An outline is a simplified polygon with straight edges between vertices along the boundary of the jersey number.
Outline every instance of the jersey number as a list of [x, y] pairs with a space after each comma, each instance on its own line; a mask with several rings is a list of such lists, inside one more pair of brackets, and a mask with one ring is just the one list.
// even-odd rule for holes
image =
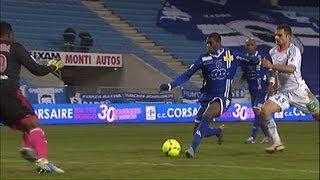
[[6, 56], [5, 56], [2, 54], [0, 54], [0, 73], [6, 72], [5, 71], [7, 68], [7, 60]]

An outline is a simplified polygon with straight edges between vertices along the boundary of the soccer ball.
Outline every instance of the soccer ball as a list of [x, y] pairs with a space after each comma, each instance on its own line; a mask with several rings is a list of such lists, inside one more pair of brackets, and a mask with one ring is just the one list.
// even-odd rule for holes
[[170, 157], [174, 157], [179, 155], [181, 150], [181, 147], [178, 141], [174, 139], [169, 139], [165, 141], [162, 146], [162, 150], [164, 154]]

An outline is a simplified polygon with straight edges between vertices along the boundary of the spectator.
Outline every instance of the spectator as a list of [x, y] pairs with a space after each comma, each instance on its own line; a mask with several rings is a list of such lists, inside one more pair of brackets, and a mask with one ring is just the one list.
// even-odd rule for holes
[[89, 52], [89, 50], [93, 45], [93, 39], [91, 35], [90, 36], [89, 32], [83, 29], [81, 29], [79, 35], [80, 39], [81, 37], [80, 46], [80, 51], [83, 52]]
[[74, 43], [76, 35], [76, 33], [75, 29], [71, 26], [66, 29], [65, 30], [63, 34], [63, 36], [65, 43], [65, 50], [68, 52], [72, 52], [74, 48]]

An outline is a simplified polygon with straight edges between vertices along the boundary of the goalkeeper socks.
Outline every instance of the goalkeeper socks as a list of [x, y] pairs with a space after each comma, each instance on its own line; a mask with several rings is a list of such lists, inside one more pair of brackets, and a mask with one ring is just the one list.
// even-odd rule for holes
[[39, 127], [32, 129], [29, 133], [30, 141], [32, 145], [33, 149], [35, 149], [36, 153], [37, 153], [37, 157], [38, 159], [43, 158], [47, 158], [47, 141], [45, 135], [45, 134], [41, 128]]
[[282, 144], [281, 141], [280, 137], [278, 133], [276, 124], [273, 118], [270, 118], [268, 122], [268, 131], [270, 136], [275, 144]]
[[23, 132], [22, 141], [22, 147], [32, 148], [32, 146], [29, 133], [27, 132]]

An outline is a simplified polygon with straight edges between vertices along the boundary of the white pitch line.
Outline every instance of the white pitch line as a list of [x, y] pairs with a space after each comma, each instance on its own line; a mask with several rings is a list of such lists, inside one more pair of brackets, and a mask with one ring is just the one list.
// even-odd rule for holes
[[312, 170], [294, 169], [278, 169], [274, 168], [256, 167], [241, 166], [233, 165], [225, 165], [207, 164], [181, 164], [163, 163], [157, 163], [139, 162], [124, 162], [126, 163], [121, 163], [119, 164], [128, 165], [135, 165], [160, 166], [164, 166], [183, 167], [216, 167], [227, 168], [236, 169], [255, 170], [264, 170], [269, 171], [286, 172], [290, 172], [294, 171], [294, 172], [313, 173], [317, 174], [320, 172], [316, 170]]
[[[310, 173], [319, 174], [319, 170], [296, 169], [282, 169], [263, 167], [256, 167], [242, 166], [234, 165], [204, 164], [182, 164], [164, 163], [160, 163], [140, 162], [120, 162], [116, 163], [108, 164], [111, 166], [131, 165], [136, 166], [136, 165], [145, 166], [159, 166], [180, 167], [212, 167], [236, 169], [251, 170], [276, 171], [274, 172], [291, 172]], [[96, 165], [109, 163], [111, 162], [91, 162], [71, 161], [66, 161], [58, 164], [79, 164], [92, 165]], [[4, 159], [0, 161], [2, 162], [0, 163], [16, 163], [27, 162], [25, 161], [19, 160], [15, 160]]]

